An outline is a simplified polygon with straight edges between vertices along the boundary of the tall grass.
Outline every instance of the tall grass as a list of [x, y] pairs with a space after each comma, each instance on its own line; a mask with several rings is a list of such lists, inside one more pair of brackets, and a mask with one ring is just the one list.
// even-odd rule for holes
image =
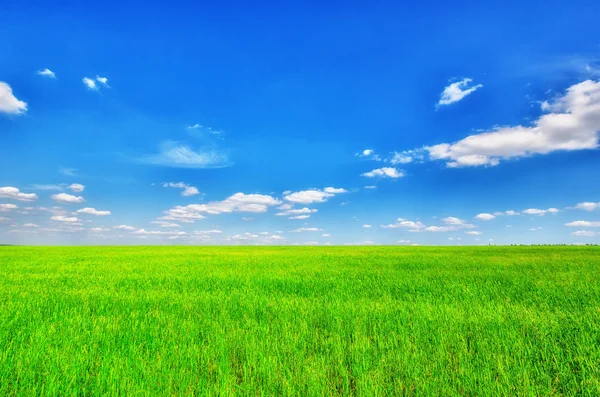
[[313, 248], [271, 247], [1, 247], [0, 252], [0, 395], [286, 395], [309, 396], [338, 395], [474, 395], [507, 396], [600, 395], [600, 250], [596, 247], [477, 247], [451, 248], [345, 247]]

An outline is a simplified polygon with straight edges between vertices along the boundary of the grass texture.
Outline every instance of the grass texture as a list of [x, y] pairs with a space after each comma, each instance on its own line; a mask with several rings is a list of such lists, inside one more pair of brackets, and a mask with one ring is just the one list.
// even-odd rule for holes
[[168, 395], [279, 396], [377, 395], [454, 396], [600, 396], [600, 248], [593, 247], [0, 247], [0, 396]]

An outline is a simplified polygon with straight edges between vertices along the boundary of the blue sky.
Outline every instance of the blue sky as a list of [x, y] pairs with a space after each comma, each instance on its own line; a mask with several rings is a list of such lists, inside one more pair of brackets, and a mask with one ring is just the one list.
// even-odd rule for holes
[[0, 244], [423, 244], [600, 243], [600, 40], [597, 33], [598, 2], [429, 2], [425, 5], [405, 2], [273, 3], [188, 3], [148, 4], [134, 1], [51, 5], [20, 2], [3, 5], [0, 27]]

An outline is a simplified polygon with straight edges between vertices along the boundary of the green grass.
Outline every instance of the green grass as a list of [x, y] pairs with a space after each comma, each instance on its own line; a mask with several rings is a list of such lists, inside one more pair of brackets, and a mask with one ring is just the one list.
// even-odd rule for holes
[[291, 395], [304, 396], [347, 395], [505, 396], [600, 395], [600, 250], [596, 247], [313, 247], [1, 247], [0, 252], [0, 395], [34, 396], [117, 395]]

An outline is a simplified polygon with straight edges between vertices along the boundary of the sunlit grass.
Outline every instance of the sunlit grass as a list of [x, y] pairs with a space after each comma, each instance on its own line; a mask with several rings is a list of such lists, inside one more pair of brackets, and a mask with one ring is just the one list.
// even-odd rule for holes
[[600, 395], [600, 250], [596, 247], [471, 247], [458, 248], [408, 247], [266, 247], [51, 247], [0, 247], [0, 395], [239, 395], [502, 395]]

